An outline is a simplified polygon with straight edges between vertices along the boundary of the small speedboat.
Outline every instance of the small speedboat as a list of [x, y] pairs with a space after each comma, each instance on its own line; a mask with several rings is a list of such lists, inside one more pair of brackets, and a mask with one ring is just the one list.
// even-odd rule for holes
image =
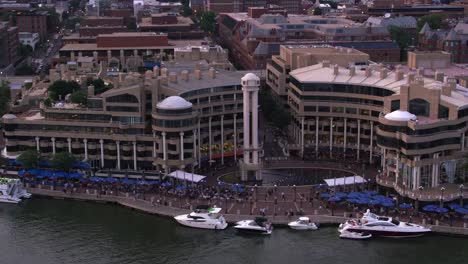
[[298, 230], [317, 230], [318, 228], [316, 224], [310, 221], [309, 217], [299, 217], [299, 219], [295, 221], [288, 223], [288, 226], [293, 229]]
[[340, 238], [347, 239], [361, 240], [368, 239], [372, 237], [372, 234], [367, 233], [363, 233], [353, 232], [343, 231], [345, 232], [341, 232], [340, 237]]
[[222, 215], [219, 215], [219, 212], [223, 209], [216, 207], [210, 207], [205, 205], [201, 205], [196, 208], [194, 212], [187, 214], [175, 216], [174, 219], [180, 224], [186, 226], [195, 228], [208, 229], [222, 230], [226, 229], [228, 225], [226, 221]]
[[237, 222], [234, 228], [241, 232], [259, 234], [270, 235], [273, 229], [272, 224], [268, 223], [268, 218], [258, 217], [254, 219], [256, 220], [245, 220]]

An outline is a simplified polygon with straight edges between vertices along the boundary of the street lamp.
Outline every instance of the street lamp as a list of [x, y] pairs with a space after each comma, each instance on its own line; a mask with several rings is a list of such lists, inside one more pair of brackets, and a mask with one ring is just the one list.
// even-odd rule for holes
[[443, 187], [442, 186], [440, 190], [441, 190], [440, 206], [441, 207], [443, 207], [443, 203], [444, 195], [445, 188]]
[[463, 206], [463, 194], [464, 186], [465, 185], [461, 184], [460, 183], [459, 188], [460, 202], [460, 206]]

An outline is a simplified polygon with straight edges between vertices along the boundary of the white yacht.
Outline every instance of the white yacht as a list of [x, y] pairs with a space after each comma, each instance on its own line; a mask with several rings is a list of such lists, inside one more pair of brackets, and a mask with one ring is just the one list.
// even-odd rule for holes
[[21, 202], [21, 200], [18, 195], [17, 190], [17, 184], [12, 182], [13, 183], [7, 182], [2, 182], [0, 185], [0, 202], [5, 203], [12, 203], [16, 204], [20, 202]]
[[340, 233], [348, 231], [348, 232], [365, 233], [371, 234], [375, 236], [396, 237], [414, 237], [423, 235], [427, 233], [431, 232], [431, 229], [423, 227], [423, 226], [405, 222], [401, 222], [390, 217], [385, 217], [376, 215], [370, 212], [369, 208], [361, 219], [350, 220], [340, 225], [339, 229]]
[[318, 228], [316, 224], [310, 221], [309, 217], [299, 217], [299, 219], [295, 221], [288, 223], [288, 226], [293, 229], [298, 230], [317, 230]]
[[26, 188], [25, 190], [22, 183], [19, 179], [5, 178], [0, 178], [0, 184], [11, 185], [15, 185], [16, 189], [16, 197], [21, 198], [27, 198], [27, 199], [31, 198], [32, 194], [27, 192]]
[[268, 223], [268, 218], [258, 217], [254, 219], [256, 220], [244, 220], [237, 222], [235, 226], [233, 227], [240, 231], [248, 233], [252, 233], [270, 235], [273, 229], [272, 224]]
[[223, 230], [227, 228], [228, 225], [223, 216], [218, 213], [222, 210], [221, 208], [205, 206], [198, 206], [194, 211], [189, 214], [180, 215], [173, 217], [177, 222], [182, 225], [195, 228]]

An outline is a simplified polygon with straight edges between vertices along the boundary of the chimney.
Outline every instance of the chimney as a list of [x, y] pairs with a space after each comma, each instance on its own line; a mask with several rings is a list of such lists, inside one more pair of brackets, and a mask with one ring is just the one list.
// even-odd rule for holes
[[211, 67], [208, 71], [208, 76], [212, 78], [213, 79], [217, 78], [216, 77], [216, 73], [215, 69]]
[[169, 78], [170, 82], [175, 83], [177, 83], [177, 73], [175, 72], [170, 72], [169, 74]]
[[452, 76], [451, 76], [447, 78], [447, 82], [450, 86], [451, 90], [455, 90], [456, 88], [457, 82], [456, 84], [456, 79]]
[[437, 71], [435, 73], [435, 77], [434, 77], [436, 81], [443, 82], [444, 82], [444, 73]]
[[333, 73], [335, 76], [339, 74], [339, 67], [336, 63], [333, 67]]
[[424, 85], [424, 78], [422, 76], [419, 76], [415, 77], [415, 83], [419, 84], [420, 85]]
[[323, 62], [322, 60], [322, 67], [329, 67], [330, 66], [330, 62], [328, 60], [324, 60]]
[[89, 85], [91, 86], [88, 86], [87, 92], [87, 96], [90, 97], [95, 95], [95, 87], [93, 85]]
[[388, 74], [388, 70], [385, 68], [381, 68], [380, 73], [380, 77], [381, 79], [385, 79], [386, 78]]
[[367, 77], [371, 77], [372, 75], [372, 69], [369, 67], [367, 67], [365, 71], [365, 76]]
[[99, 62], [98, 61], [98, 53], [99, 52], [95, 51], [93, 53], [93, 58], [95, 63]]
[[70, 56], [71, 61], [74, 61], [75, 59], [75, 52], [73, 51], [71, 51]]
[[423, 67], [419, 67], [417, 70], [417, 75], [420, 76], [424, 76], [424, 68]]
[[194, 71], [194, 75], [197, 80], [203, 79], [202, 78], [202, 73], [200, 69], [195, 69]]
[[167, 76], [161, 76], [159, 77], [161, 81], [160, 82], [161, 84], [166, 85], [167, 85], [168, 81], [167, 80]]
[[410, 72], [410, 74], [409, 72], [407, 76], [408, 80], [407, 78], [407, 83], [409, 84], [413, 82], [415, 78], [415, 74], [414, 72]]
[[189, 72], [187, 70], [183, 70], [181, 73], [181, 79], [187, 81], [188, 83], [189, 79]]
[[153, 72], [149, 70], [148, 70], [146, 71], [145, 72], [145, 79], [151, 79], [153, 75]]
[[355, 66], [350, 66], [349, 70], [349, 74], [350, 76], [354, 76], [355, 74], [355, 70], [356, 70]]

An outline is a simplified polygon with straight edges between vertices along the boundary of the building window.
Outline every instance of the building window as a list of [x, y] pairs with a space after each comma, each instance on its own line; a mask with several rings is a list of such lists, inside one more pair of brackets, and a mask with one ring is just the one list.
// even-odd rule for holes
[[415, 115], [420, 116], [429, 116], [430, 110], [430, 103], [427, 101], [426, 100], [417, 98], [418, 99], [414, 99], [410, 100], [409, 105], [409, 112]]

